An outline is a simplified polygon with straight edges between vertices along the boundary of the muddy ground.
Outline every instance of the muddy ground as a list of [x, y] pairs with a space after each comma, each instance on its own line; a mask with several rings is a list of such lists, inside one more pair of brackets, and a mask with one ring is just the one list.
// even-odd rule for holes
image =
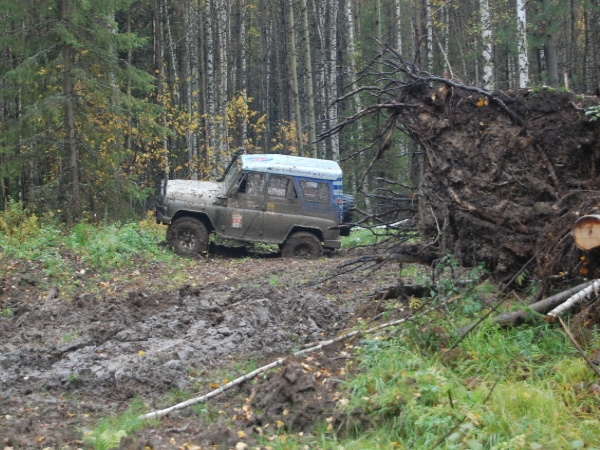
[[[315, 262], [256, 256], [216, 255], [207, 260], [198, 260], [185, 275], [185, 280], [159, 281], [166, 266], [143, 264], [116, 283], [99, 280], [95, 289], [68, 296], [48, 290], [41, 269], [34, 263], [15, 268], [0, 280], [0, 310], [12, 310], [12, 316], [0, 317], [0, 446], [18, 448], [90, 448], [83, 440], [86, 431], [96, 426], [100, 418], [122, 413], [134, 399], [141, 399], [151, 410], [164, 408], [207, 392], [249, 371], [319, 341], [333, 337], [359, 320], [368, 320], [382, 310], [372, 294], [396, 282], [396, 267], [390, 264], [375, 275], [359, 270], [328, 279], [357, 254], [341, 253]], [[219, 448], [233, 448], [241, 441], [256, 446], [256, 432], [270, 434], [282, 426], [293, 432], [306, 432], [336, 404], [336, 384], [343, 380], [352, 353], [342, 344], [317, 354], [292, 359], [280, 368], [208, 401], [203, 410], [185, 408], [121, 441], [122, 448], [188, 448], [215, 445]], [[84, 266], [75, 276], [94, 276]]]

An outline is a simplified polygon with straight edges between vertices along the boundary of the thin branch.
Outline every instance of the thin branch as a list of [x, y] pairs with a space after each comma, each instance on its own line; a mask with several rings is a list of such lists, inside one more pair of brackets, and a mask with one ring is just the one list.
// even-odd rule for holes
[[558, 317], [559, 322], [565, 331], [567, 335], [575, 347], [595, 373], [600, 377], [600, 371], [597, 366], [593, 363], [585, 353], [572, 334], [562, 319], [562, 318]]

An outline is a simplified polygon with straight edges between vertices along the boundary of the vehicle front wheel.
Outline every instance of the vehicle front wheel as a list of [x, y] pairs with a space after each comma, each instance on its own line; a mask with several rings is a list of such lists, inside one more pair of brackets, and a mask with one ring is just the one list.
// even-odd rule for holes
[[169, 227], [167, 231], [167, 241], [177, 254], [184, 255], [196, 255], [207, 250], [208, 242], [208, 232], [206, 226], [198, 219], [190, 217], [183, 217], [173, 222]]
[[281, 251], [282, 257], [291, 258], [316, 259], [323, 255], [323, 248], [318, 238], [314, 234], [307, 232], [296, 232], [287, 239], [283, 245]]

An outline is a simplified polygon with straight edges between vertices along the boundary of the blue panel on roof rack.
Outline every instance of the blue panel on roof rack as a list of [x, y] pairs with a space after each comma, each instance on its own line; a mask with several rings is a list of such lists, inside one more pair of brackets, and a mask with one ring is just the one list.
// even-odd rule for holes
[[339, 179], [342, 175], [342, 171], [338, 163], [334, 161], [286, 155], [270, 154], [257, 154], [253, 155], [241, 155], [242, 169], [246, 170], [307, 177], [320, 179], [335, 180]]

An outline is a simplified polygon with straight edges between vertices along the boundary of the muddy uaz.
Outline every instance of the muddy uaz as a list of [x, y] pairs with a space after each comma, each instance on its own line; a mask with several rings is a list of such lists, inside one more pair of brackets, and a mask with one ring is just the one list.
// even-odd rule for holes
[[193, 255], [207, 251], [210, 233], [225, 239], [280, 245], [282, 257], [320, 258], [324, 249], [335, 249], [341, 246], [339, 235], [347, 235], [354, 201], [353, 197], [342, 192], [342, 170], [335, 161], [274, 154], [245, 155], [238, 152], [228, 167], [223, 177], [219, 181], [162, 180], [157, 192], [156, 221], [168, 225], [167, 242], [179, 254]]

